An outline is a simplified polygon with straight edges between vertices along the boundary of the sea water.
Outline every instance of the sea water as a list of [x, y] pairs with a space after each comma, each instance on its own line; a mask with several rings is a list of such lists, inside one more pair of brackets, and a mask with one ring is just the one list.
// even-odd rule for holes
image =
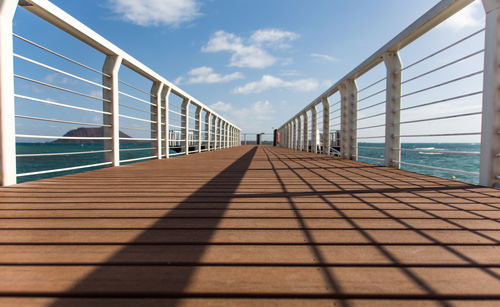
[[[479, 156], [448, 154], [444, 152], [479, 152], [481, 146], [476, 143], [404, 143], [402, 149], [412, 149], [418, 151], [402, 151], [402, 161], [410, 163], [471, 172], [479, 172]], [[17, 174], [25, 173], [101, 163], [105, 162], [104, 153], [91, 153], [91, 154], [36, 157], [17, 157]], [[103, 144], [81, 143], [17, 143], [17, 154], [60, 153], [66, 153], [88, 151], [98, 151], [104, 149]], [[474, 184], [478, 184], [478, 176], [443, 171], [403, 165], [403, 169], [449, 179], [453, 179]], [[22, 182], [81, 172], [101, 168], [103, 166], [76, 170], [53, 173], [19, 177], [17, 182]], [[120, 160], [125, 160], [151, 156], [153, 155], [151, 148], [140, 150], [124, 151], [120, 152]], [[376, 158], [384, 158], [384, 150], [359, 148], [358, 155]], [[151, 143], [120, 143], [121, 149], [136, 149], [153, 147]], [[382, 143], [359, 143], [359, 147], [373, 147], [384, 148]], [[377, 164], [383, 164], [383, 162], [368, 159], [360, 158], [361, 161]]]
[[[468, 153], [480, 151], [480, 143], [402, 143], [402, 149], [410, 149], [416, 151], [401, 151], [401, 161], [414, 164], [471, 172], [479, 173], [480, 157], [476, 155], [464, 155], [450, 154], [445, 152], [461, 152]], [[479, 182], [479, 177], [475, 175], [463, 174], [458, 173], [412, 166], [403, 164], [401, 168], [409, 171], [421, 173], [443, 178], [451, 179], [476, 184]], [[359, 148], [357, 155], [378, 158], [384, 158], [384, 150]], [[359, 143], [359, 147], [379, 147], [383, 148], [385, 144], [377, 143]], [[362, 158], [359, 158], [360, 161], [376, 164], [382, 164], [384, 162]]]

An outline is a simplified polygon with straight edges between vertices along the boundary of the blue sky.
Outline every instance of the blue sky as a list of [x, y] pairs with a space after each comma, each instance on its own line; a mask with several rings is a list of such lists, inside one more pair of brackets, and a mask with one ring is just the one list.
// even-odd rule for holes
[[[438, 2], [434, 0], [364, 0], [350, 1], [318, 0], [314, 1], [284, 0], [211, 0], [207, 1], [189, 0], [97, 0], [75, 1], [53, 0], [54, 3], [112, 42], [236, 124], [246, 132], [268, 132], [279, 126]], [[410, 63], [482, 27], [484, 16], [480, 3], [474, 3], [458, 16], [440, 26], [401, 52], [403, 63]], [[20, 7], [14, 19], [16, 33], [41, 43], [96, 68], [102, 67], [103, 57], [88, 48], [84, 48], [45, 25]], [[477, 39], [432, 61], [436, 66], [483, 47], [480, 35]], [[481, 68], [482, 54], [444, 74], [440, 78], [467, 73]], [[481, 122], [477, 116], [443, 124], [443, 128], [456, 129], [458, 123], [472, 131], [478, 131]], [[359, 88], [385, 75], [382, 65], [358, 80]], [[426, 110], [425, 116], [419, 111], [405, 113], [408, 119], [441, 114], [442, 108]], [[481, 82], [480, 78], [448, 91], [453, 92], [465, 89], [469, 92], [477, 89]], [[452, 109], [477, 110], [481, 105], [476, 99], [464, 102]], [[409, 134], [436, 130], [433, 124], [406, 128]], [[18, 131], [29, 133], [30, 128], [19, 122]], [[430, 100], [439, 98], [439, 92], [418, 99]], [[31, 52], [20, 43], [15, 52]], [[455, 141], [478, 141], [475, 137], [463, 137]], [[54, 80], [53, 74], [45, 73], [41, 78]], [[377, 131], [368, 131], [366, 135], [377, 135]], [[422, 66], [421, 71], [432, 68], [431, 62], [428, 67]], [[23, 64], [17, 64], [16, 69], [21, 70]], [[407, 74], [419, 74], [418, 70]], [[144, 90], [150, 90], [144, 82]], [[60, 44], [63, 37], [68, 41]], [[17, 110], [25, 107], [16, 105]]]

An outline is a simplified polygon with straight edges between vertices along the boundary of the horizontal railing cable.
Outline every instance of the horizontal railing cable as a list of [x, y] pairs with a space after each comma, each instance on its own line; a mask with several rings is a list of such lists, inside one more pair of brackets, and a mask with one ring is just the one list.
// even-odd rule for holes
[[22, 115], [18, 114], [14, 116], [17, 118], [29, 119], [34, 120], [45, 121], [61, 123], [69, 124], [73, 124], [89, 126], [106, 127], [111, 127], [111, 125], [94, 123], [83, 122], [71, 121], [62, 120], [47, 118], [38, 117]]
[[362, 137], [358, 137], [358, 139], [370, 139], [381, 138], [385, 138], [385, 134], [384, 136], [370, 136]]
[[152, 141], [157, 140], [154, 138], [145, 138], [129, 137], [119, 137], [119, 140], [122, 141]]
[[117, 92], [122, 95], [123, 95], [139, 102], [154, 106], [156, 107], [156, 104], [154, 104], [145, 100], [142, 99], [134, 96], [130, 94], [120, 91]]
[[386, 91], [385, 87], [384, 89], [376, 92], [365, 97], [361, 99], [358, 99], [357, 102], [359, 103], [370, 98], [382, 93]]
[[405, 84], [412, 81], [416, 80], [422, 77], [430, 74], [440, 70], [458, 63], [474, 56], [480, 54], [484, 52], [484, 48], [480, 50], [472, 53], [460, 58], [443, 65], [442, 65], [424, 73], [418, 75], [406, 80], [401, 82], [401, 84]]
[[364, 149], [368, 149], [381, 150], [385, 150], [385, 147], [379, 147], [363, 146], [359, 146], [358, 144], [358, 148]]
[[53, 101], [46, 100], [17, 94], [14, 94], [14, 97], [24, 99], [30, 101], [38, 102], [46, 104], [58, 106], [66, 108], [74, 109], [84, 111], [102, 114], [109, 115], [112, 113], [103, 111], [92, 109], [80, 107], [69, 105]]
[[110, 102], [110, 100], [95, 96], [68, 89], [55, 85], [45, 82], [37, 80], [31, 78], [16, 74], [14, 74], [14, 77], [20, 79], [27, 81], [44, 86], [52, 88], [63, 91], [93, 99], [106, 102]]
[[131, 116], [120, 114], [119, 113], [119, 117], [130, 119], [138, 121], [146, 122], [151, 123], [158, 123], [155, 121], [144, 119], [139, 118]]
[[129, 87], [145, 94], [152, 97], [156, 98], [157, 96], [152, 94], [149, 92], [143, 90], [128, 83], [124, 81], [120, 80], [118, 82]]
[[363, 117], [359, 118], [358, 117], [358, 121], [359, 121], [371, 118], [377, 117], [383, 115], [387, 114], [385, 112], [384, 110], [384, 112], [375, 114], [373, 115]]
[[69, 171], [73, 170], [89, 168], [103, 166], [112, 164], [112, 162], [102, 162], [104, 163], [100, 163], [85, 165], [72, 167], [49, 170], [24, 173], [19, 174], [15, 175], [18, 177], [29, 176], [44, 174], [60, 172]]
[[463, 98], [470, 97], [476, 95], [482, 94], [482, 91], [477, 91], [475, 92], [469, 93], [456, 96], [448, 98], [438, 100], [422, 104], [401, 108], [401, 111], [406, 110], [408, 110], [423, 107], [433, 105], [450, 101], [457, 100]]
[[330, 107], [337, 105], [341, 103], [341, 100], [339, 100], [334, 103], [330, 104]]
[[135, 158], [131, 159], [124, 160], [120, 160], [121, 163], [125, 163], [138, 161], [150, 159], [154, 159], [158, 157], [158, 156], [154, 155], [156, 156], [151, 156]]
[[399, 135], [399, 137], [436, 137], [455, 136], [466, 136], [479, 135], [482, 133], [478, 132], [460, 132], [458, 133], [450, 133], [434, 134], [430, 134], [412, 135]]
[[330, 112], [330, 114], [337, 112], [341, 110], [341, 108], [337, 108], [339, 109], [336, 109]]
[[457, 45], [467, 40], [484, 31], [485, 29], [483, 28], [479, 30], [449, 45], [419, 60], [402, 68], [402, 72], [403, 71], [409, 68], [425, 61], [437, 55], [442, 52], [446, 51], [452, 47]]
[[156, 113], [154, 112], [150, 112], [149, 110], [145, 110], [129, 106], [125, 104], [121, 104], [120, 102], [119, 106], [132, 110], [145, 113], [147, 114], [156, 115]]
[[358, 111], [362, 111], [365, 110], [372, 108], [376, 106], [378, 106], [386, 103], [385, 99], [384, 101], [379, 102], [372, 105], [368, 106], [358, 109]]
[[54, 156], [73, 155], [78, 155], [93, 154], [110, 152], [113, 150], [97, 150], [95, 151], [91, 151], [71, 152], [65, 152], [51, 153], [47, 153], [27, 154], [16, 154], [16, 157], [21, 157], [19, 158], [26, 157], [39, 157]]
[[179, 115], [185, 117], [185, 115], [183, 114], [169, 109], [169, 112]]
[[140, 128], [132, 127], [124, 126], [120, 125], [120, 129], [131, 130], [141, 131], [150, 132], [154, 131], [155, 130]]
[[93, 68], [63, 55], [43, 46], [32, 41], [17, 34], [13, 33], [13, 36], [34, 46], [50, 53], [66, 60], [72, 63], [104, 76], [108, 77], [112, 77], [110, 75], [106, 74], [99, 70]]
[[20, 59], [39, 66], [50, 70], [67, 76], [86, 83], [102, 88], [107, 90], [111, 90], [112, 89], [108, 87], [103, 85], [75, 75], [64, 71], [60, 69], [51, 66], [23, 56], [14, 53], [13, 56]]
[[361, 91], [362, 92], [376, 85], [381, 82], [386, 80], [388, 78], [384, 76], [384, 77], [370, 84], [363, 88], [358, 90], [358, 95]]
[[15, 134], [15, 137], [22, 138], [31, 138], [50, 139], [54, 139], [73, 140], [109, 140], [112, 138], [110, 137], [78, 137], [58, 136], [51, 136], [39, 135], [19, 134]]
[[361, 127], [357, 128], [357, 130], [361, 130], [368, 129], [372, 128], [385, 127], [385, 122], [384, 124], [374, 125], [373, 126]]
[[371, 157], [358, 155], [358, 156], [356, 157], [361, 158], [372, 160], [381, 161], [385, 161], [384, 159], [380, 158]]
[[157, 149], [154, 147], [150, 147], [146, 148], [125, 148], [118, 150], [121, 152], [135, 151], [150, 150]]
[[415, 120], [403, 121], [396, 124], [405, 124], [421, 122], [438, 120], [465, 117], [471, 116], [480, 115], [483, 113], [481, 112], [470, 112], [472, 113], [467, 113], [457, 114], [446, 116], [434, 117], [421, 119]]
[[419, 93], [436, 88], [449, 84], [468, 78], [472, 77], [479, 74], [483, 73], [483, 70], [480, 70], [457, 78], [440, 83], [436, 85], [431, 86], [426, 88], [411, 92], [401, 95], [401, 98], [407, 97], [415, 94]]
[[448, 172], [463, 174], [470, 175], [478, 176], [480, 174], [477, 172], [473, 172], [458, 170], [454, 169], [444, 168], [426, 165], [424, 165], [412, 163], [400, 161], [392, 161], [395, 163], [402, 163], [400, 164], [405, 165], [423, 168], [437, 170]]
[[452, 151], [431, 150], [417, 149], [411, 149], [401, 148], [401, 151], [415, 152], [434, 153], [443, 154], [460, 155], [479, 156], [480, 156], [480, 153], [478, 152], [472, 152]]

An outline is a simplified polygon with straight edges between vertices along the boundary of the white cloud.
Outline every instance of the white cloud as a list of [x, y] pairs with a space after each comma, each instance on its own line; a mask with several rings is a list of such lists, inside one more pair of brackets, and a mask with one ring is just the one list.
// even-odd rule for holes
[[287, 70], [283, 70], [278, 74], [281, 76], [288, 77], [292, 77], [301, 76], [301, 72], [300, 74], [298, 71], [291, 69]]
[[476, 1], [466, 7], [448, 19], [443, 23], [443, 26], [456, 30], [460, 30], [465, 28], [481, 26], [484, 22], [484, 10], [481, 1]]
[[340, 60], [336, 58], [328, 55], [316, 53], [311, 53], [310, 56], [316, 59], [317, 59], [330, 62], [336, 62]]
[[250, 94], [259, 93], [272, 88], [290, 88], [299, 91], [308, 91], [315, 90], [319, 85], [318, 81], [311, 79], [301, 79], [293, 81], [285, 81], [277, 77], [269, 75], [264, 75], [261, 80], [248, 83], [240, 87], [235, 88], [232, 93], [243, 94]]
[[245, 132], [255, 132], [270, 131], [274, 123], [275, 117], [274, 115], [275, 111], [271, 103], [267, 100], [263, 101], [258, 101], [246, 107], [238, 108], [233, 107], [231, 104], [220, 101], [210, 106], [213, 110], [221, 113], [224, 117], [229, 118]]
[[228, 33], [224, 31], [219, 31], [214, 34], [206, 45], [202, 47], [202, 52], [214, 52], [227, 51], [232, 53], [230, 64], [230, 66], [240, 67], [263, 68], [273, 65], [276, 61], [276, 58], [272, 56], [267, 52], [258, 46], [254, 45], [244, 44], [241, 38], [231, 33]]
[[227, 112], [232, 109], [232, 107], [229, 103], [225, 103], [221, 101], [219, 101], [216, 103], [211, 105], [210, 108], [215, 111], [222, 112]]
[[288, 31], [284, 31], [277, 29], [260, 29], [251, 34], [250, 41], [256, 44], [261, 45], [265, 44], [273, 47], [282, 48], [286, 48], [291, 47], [285, 42], [295, 40], [299, 38], [299, 35], [296, 33]]
[[187, 81], [188, 84], [205, 83], [220, 83], [227, 82], [243, 78], [244, 76], [239, 72], [228, 74], [223, 76], [217, 73], [214, 73], [213, 68], [205, 66], [200, 66], [202, 67], [195, 68], [189, 71], [188, 74], [190, 76]]
[[135, 24], [142, 26], [158, 26], [162, 25], [169, 26], [177, 26], [184, 22], [190, 21], [200, 15], [199, 10], [200, 4], [195, 0], [117, 0], [108, 0], [109, 7], [116, 13], [122, 16], [122, 18]]
[[298, 38], [298, 34], [291, 32], [283, 31], [275, 29], [268, 29], [266, 30], [258, 30], [253, 33], [247, 42], [237, 35], [223, 31], [218, 31], [214, 33], [206, 45], [202, 47], [202, 52], [220, 52], [224, 51], [232, 53], [230, 62], [230, 66], [239, 67], [262, 68], [269, 67], [277, 62], [277, 58], [264, 49], [265, 47], [276, 48], [287, 47], [286, 42]]
[[184, 79], [184, 77], [180, 76], [178, 77], [172, 82], [176, 85], [180, 85], [181, 83]]

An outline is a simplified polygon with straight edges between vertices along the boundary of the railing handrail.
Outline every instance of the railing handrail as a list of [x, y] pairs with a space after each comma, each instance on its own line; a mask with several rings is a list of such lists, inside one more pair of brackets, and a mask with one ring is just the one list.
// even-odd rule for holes
[[[418, 165], [402, 161], [401, 152], [405, 151], [401, 145], [401, 138], [433, 137], [480, 136], [481, 142], [479, 173], [466, 171], [453, 170], [464, 174], [479, 175], [479, 184], [487, 186], [500, 186], [500, 128], [500, 82], [497, 77], [500, 72], [500, 2], [496, 0], [481, 0], [486, 14], [485, 27], [458, 40], [403, 68], [399, 52], [405, 47], [429, 31], [473, 2], [473, 0], [442, 0], [325, 91], [279, 127], [278, 131], [282, 134], [283, 146], [293, 149], [327, 153], [331, 143], [330, 128], [331, 113], [336, 113], [334, 119], [339, 119], [333, 127], [341, 127], [335, 138], [340, 147], [342, 156], [349, 159], [367, 158], [372, 160], [383, 161], [386, 166], [399, 168], [403, 165]], [[433, 68], [403, 81], [402, 76], [403, 71], [427, 60], [479, 34], [484, 32], [484, 47]], [[434, 105], [445, 102], [473, 96], [482, 94], [482, 111], [476, 110], [412, 119], [401, 120], [401, 111]], [[481, 131], [460, 131], [433, 133], [401, 133], [401, 125], [468, 117], [481, 116]], [[450, 67], [482, 54], [485, 61], [480, 69], [443, 80], [436, 84], [424, 86], [402, 94], [402, 85]], [[482, 91], [475, 90], [467, 93], [460, 92], [452, 97], [436, 98], [433, 101], [402, 107], [402, 99], [412, 95], [427, 93], [432, 90], [467, 80], [474, 83], [479, 75], [483, 76]], [[384, 139], [384, 159], [358, 155], [358, 143], [359, 139]], [[355, 81], [380, 64], [385, 63], [385, 77], [359, 90]], [[358, 93], [384, 81], [386, 87], [358, 100]], [[386, 92], [384, 101], [378, 98], [376, 102], [358, 109], [358, 103]], [[358, 128], [358, 122], [385, 115], [384, 123], [376, 123], [365, 124]], [[358, 112], [385, 104], [385, 110], [377, 110], [375, 114], [365, 114], [358, 118]], [[327, 98], [340, 92], [340, 101], [331, 105]], [[322, 137], [318, 125], [318, 115], [322, 113]], [[337, 104], [341, 106], [330, 112], [330, 107]], [[367, 129], [376, 129], [370, 134], [366, 134]], [[322, 112], [316, 109], [318, 105], [322, 105]], [[358, 137], [359, 130], [364, 130], [362, 135]]]
[[164, 83], [173, 93], [185, 99], [189, 99], [194, 104], [215, 115], [225, 121], [229, 123], [235, 128], [241, 131], [239, 127], [229, 122], [223, 117], [201, 102], [187, 93], [159, 74], [106, 39], [102, 36], [54, 4], [47, 0], [22, 0], [19, 5], [41, 18], [85, 43], [106, 55], [120, 56], [122, 59], [122, 64], [139, 74], [150, 80]]
[[397, 35], [391, 40], [375, 52], [364, 61], [331, 86], [294, 116], [292, 118], [304, 112], [313, 106], [320, 103], [322, 99], [331, 96], [338, 91], [339, 86], [347, 80], [359, 77], [383, 61], [383, 55], [387, 52], [400, 50], [457, 12], [475, 0], [442, 0], [414, 22]]
[[[177, 155], [240, 146], [241, 129], [207, 106], [135, 58], [130, 55], [48, 0], [0, 0], [0, 113], [0, 185], [5, 186], [15, 184], [18, 177], [77, 170], [108, 165], [117, 166], [124, 163], [156, 158], [170, 157], [171, 148]], [[38, 154], [16, 154], [16, 138], [33, 139], [89, 140], [102, 142], [105, 150], [89, 150], [94, 153], [103, 153], [103, 163], [97, 163], [45, 170], [22, 172], [18, 173], [16, 165], [17, 158], [34, 157], [42, 157]], [[20, 6], [100, 53], [105, 58], [101, 71], [84, 64], [32, 40], [13, 33], [13, 22], [16, 11]], [[26, 62], [37, 67], [57, 73], [102, 90], [102, 97], [46, 82], [14, 73], [14, 60]], [[42, 99], [18, 93], [14, 87], [14, 78], [26, 82], [103, 102], [102, 111], [97, 108], [89, 108], [47, 99]], [[16, 132], [16, 119], [31, 120], [97, 127], [103, 136], [95, 137], [57, 136], [58, 133]], [[67, 71], [57, 65], [49, 65], [14, 52], [14, 39], [18, 39], [65, 60], [102, 75], [102, 81], [94, 81], [84, 76]], [[16, 114], [13, 104], [25, 101], [75, 110], [102, 114], [102, 123], [67, 119], [50, 116], [32, 116], [28, 114]], [[148, 81], [151, 87], [149, 91], [119, 79], [122, 66]], [[122, 138], [120, 129], [126, 129], [127, 124], [120, 125], [131, 121], [147, 128], [130, 127], [134, 130], [147, 132], [136, 137]], [[120, 142], [125, 140], [152, 142], [146, 147], [131, 150], [120, 148]], [[120, 154], [121, 152], [151, 150], [151, 154], [139, 158]], [[180, 111], [170, 109], [172, 95], [176, 96]], [[171, 140], [171, 128], [179, 129], [178, 139]], [[127, 92], [131, 88], [144, 94], [149, 98], [141, 98], [134, 93]], [[174, 119], [169, 117], [175, 114], [180, 125], [173, 125]], [[64, 152], [50, 154], [45, 156], [62, 156]], [[134, 106], [127, 105], [128, 100], [133, 100]], [[135, 102], [141, 103], [142, 108], [136, 107]], [[122, 90], [121, 85], [127, 86], [127, 90]], [[123, 110], [134, 112], [122, 114]]]

